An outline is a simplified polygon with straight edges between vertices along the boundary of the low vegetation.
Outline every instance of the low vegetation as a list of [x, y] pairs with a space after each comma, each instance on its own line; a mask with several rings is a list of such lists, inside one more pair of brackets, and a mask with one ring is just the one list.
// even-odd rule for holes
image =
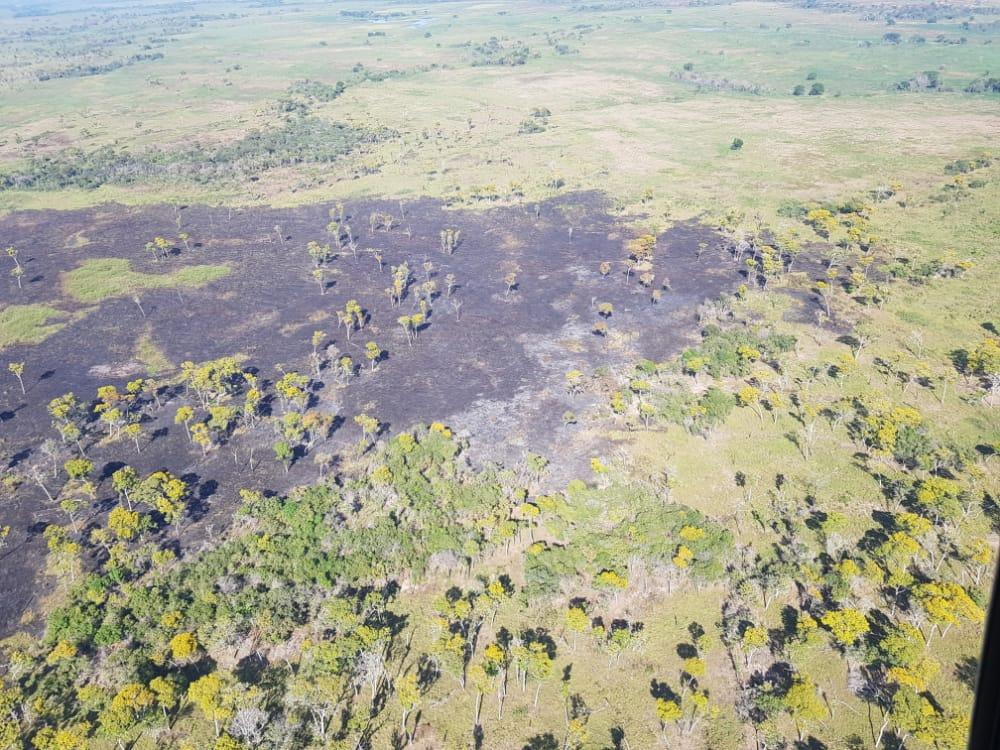
[[61, 328], [61, 320], [65, 319], [65, 314], [53, 307], [37, 304], [9, 305], [0, 310], [0, 349], [16, 344], [35, 344], [44, 341], [47, 337]]
[[216, 265], [199, 265], [185, 266], [166, 273], [145, 273], [134, 271], [128, 260], [115, 258], [103, 258], [85, 261], [77, 268], [65, 274], [61, 280], [63, 291], [72, 298], [82, 303], [93, 304], [110, 298], [133, 295], [151, 289], [202, 286], [225, 276], [229, 271], [228, 267]]

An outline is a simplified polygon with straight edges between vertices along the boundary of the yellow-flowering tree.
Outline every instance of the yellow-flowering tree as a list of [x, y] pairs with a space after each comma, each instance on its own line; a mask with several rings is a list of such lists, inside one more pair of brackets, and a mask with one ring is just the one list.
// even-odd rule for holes
[[965, 621], [975, 623], [983, 622], [985, 615], [983, 609], [975, 603], [962, 586], [953, 582], [930, 582], [913, 586], [912, 595], [930, 621], [932, 626], [931, 634], [937, 631], [942, 637], [946, 636], [951, 627]]

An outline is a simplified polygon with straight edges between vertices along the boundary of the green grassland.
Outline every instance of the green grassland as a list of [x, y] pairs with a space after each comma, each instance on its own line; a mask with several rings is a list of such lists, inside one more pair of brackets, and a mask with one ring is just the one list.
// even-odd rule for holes
[[[99, 258], [84, 261], [76, 268], [62, 275], [58, 298], [50, 304], [10, 304], [0, 309], [0, 350], [18, 344], [38, 344], [62, 329], [68, 321], [88, 314], [97, 303], [117, 297], [138, 296], [147, 290], [201, 287], [227, 275], [231, 271], [226, 265], [193, 265], [162, 273], [145, 273], [134, 271], [128, 260], [115, 258]], [[147, 340], [140, 348], [143, 352], [142, 361], [156, 364], [152, 369], [163, 366], [163, 360]], [[68, 307], [70, 312], [51, 305]]]
[[164, 274], [133, 272], [129, 260], [114, 258], [86, 260], [79, 267], [62, 275], [62, 289], [70, 298], [83, 303], [94, 304], [110, 298], [132, 295], [150, 289], [185, 287], [197, 288], [227, 275], [230, 269], [223, 265], [199, 265], [187, 266]]
[[[105, 201], [218, 200], [288, 204], [361, 194], [432, 195], [470, 201], [474, 187], [492, 186], [506, 199], [514, 182], [527, 200], [555, 193], [553, 186], [608, 189], [627, 207], [651, 187], [655, 215], [690, 216], [719, 201], [771, 214], [784, 199], [832, 197], [834, 190], [866, 188], [871, 180], [917, 180], [943, 162], [981, 150], [998, 127], [996, 96], [961, 93], [967, 83], [996, 67], [995, 27], [944, 19], [932, 24], [902, 21], [890, 27], [846, 13], [825, 13], [763, 3], [575, 13], [560, 6], [516, 3], [508, 5], [393, 6], [405, 16], [374, 24], [303, 4], [294, 13], [245, 8], [248, 18], [212, 20], [171, 38], [161, 58], [90, 77], [47, 80], [35, 86], [13, 84], [0, 90], [0, 101], [11, 114], [0, 128], [0, 157], [13, 167], [35, 137], [38, 154], [52, 154], [70, 143], [87, 151], [113, 142], [134, 152], [154, 146], [217, 145], [281, 123], [278, 102], [297, 79], [348, 84], [343, 96], [311, 107], [315, 116], [358, 126], [392, 128], [399, 136], [336, 164], [265, 173], [249, 193], [245, 183], [202, 186], [175, 182], [64, 191], [57, 196], [65, 206]], [[531, 49], [524, 65], [478, 65], [467, 43], [484, 43], [490, 36]], [[672, 79], [689, 62], [698, 76], [760, 85], [763, 94], [699, 90], [694, 83]], [[942, 91], [896, 92], [893, 85], [927, 70], [940, 71]], [[46, 197], [31, 192], [4, 191], [0, 203], [8, 208], [45, 205]], [[545, 132], [518, 134], [519, 126], [537, 106], [551, 110]], [[791, 96], [810, 74], [826, 87], [823, 96]], [[400, 72], [399, 76], [375, 81], [353, 71], [358, 62], [370, 73]], [[899, 45], [881, 41], [887, 29], [902, 35]], [[728, 150], [735, 136], [746, 142], [740, 153]]]
[[[995, 250], [984, 238], [997, 238], [1000, 227], [996, 214], [982, 209], [1000, 199], [994, 169], [989, 188], [973, 199], [945, 206], [928, 199], [935, 193], [909, 194], [906, 200], [876, 209], [873, 219], [894, 248], [906, 247], [914, 260], [939, 260], [953, 253], [976, 262], [967, 276], [897, 289], [883, 309], [844, 310], [854, 325], [873, 325], [879, 333], [857, 359], [858, 369], [846, 377], [819, 376], [809, 372], [818, 365], [824, 371], [852, 349], [817, 333], [815, 327], [789, 315], [798, 305], [778, 295], [757, 293], [746, 299], [744, 313], [760, 325], [794, 333], [799, 343], [793, 360], [783, 369], [786, 379], [804, 385], [811, 399], [826, 403], [874, 394], [888, 403], [910, 405], [923, 414], [935, 439], [971, 452], [1000, 438], [1000, 422], [995, 407], [985, 406], [981, 390], [968, 389], [969, 381], [953, 383], [952, 353], [984, 339], [997, 312], [992, 288], [998, 268]], [[808, 459], [792, 438], [802, 427], [790, 413], [758, 416], [746, 408], [731, 415], [724, 428], [699, 439], [676, 427], [642, 434], [618, 433], [616, 438], [631, 444], [634, 461], [648, 470], [668, 472], [674, 499], [714, 517], [744, 520], [734, 525], [738, 541], [759, 548], [768, 533], [750, 518], [768, 518], [778, 475], [793, 487], [791, 495], [813, 494], [825, 512], [844, 514], [846, 536], [860, 536], [871, 524], [872, 513], [885, 510], [886, 499], [869, 466], [859, 461], [846, 431], [822, 428]], [[830, 699], [846, 709], [825, 722], [824, 730], [843, 737], [864, 736], [864, 705], [847, 691], [829, 652], [806, 649], [796, 652], [797, 663], [818, 682]], [[953, 665], [978, 653], [979, 627], [967, 627], [948, 643], [938, 641], [932, 653]], [[877, 360], [906, 360], [905, 368], [930, 370], [932, 384], [910, 385], [874, 371]], [[941, 669], [931, 688], [936, 694], [966, 706], [972, 695], [956, 681], [953, 669]], [[993, 536], [981, 523], [970, 525], [968, 540]], [[737, 492], [732, 480], [740, 471], [748, 477], [747, 487]], [[995, 466], [987, 472], [986, 486], [996, 488]], [[777, 606], [768, 617], [778, 627]]]
[[61, 319], [66, 318], [65, 313], [46, 305], [35, 304], [31, 305], [9, 305], [0, 310], [0, 348], [20, 343], [38, 343], [59, 330], [64, 324]]

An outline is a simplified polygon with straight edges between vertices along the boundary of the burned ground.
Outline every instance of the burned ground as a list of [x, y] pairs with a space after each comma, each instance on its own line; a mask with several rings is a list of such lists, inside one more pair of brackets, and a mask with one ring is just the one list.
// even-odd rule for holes
[[[452, 211], [433, 201], [356, 203], [344, 207], [360, 246], [357, 259], [347, 250], [331, 263], [327, 293], [321, 295], [305, 246], [308, 241], [328, 242], [329, 204], [285, 210], [107, 206], [87, 211], [15, 213], [0, 221], [2, 243], [15, 246], [26, 269], [24, 290], [8, 282], [5, 304], [48, 304], [70, 313], [66, 326], [39, 344], [14, 346], [3, 351], [4, 362], [25, 361], [26, 397], [11, 376], [0, 387], [3, 447], [10, 470], [21, 471], [39, 460], [38, 445], [54, 435], [45, 407], [52, 398], [71, 391], [85, 401], [100, 387], [147, 374], [138, 345], [158, 349], [170, 367], [158, 376], [166, 383], [179, 363], [238, 354], [268, 382], [290, 368], [307, 372], [313, 331], [325, 331], [328, 343], [360, 363], [359, 375], [342, 384], [327, 370], [314, 390], [317, 407], [341, 416], [327, 444], [313, 449], [332, 454], [360, 437], [351, 417], [363, 411], [380, 419], [388, 433], [438, 419], [473, 439], [473, 459], [515, 462], [528, 450], [562, 456], [556, 479], [564, 481], [601, 450], [584, 424], [564, 424], [565, 411], [583, 413], [596, 397], [566, 392], [565, 372], [620, 368], [642, 357], [661, 361], [697, 333], [696, 308], [740, 281], [732, 263], [717, 247], [717, 237], [697, 224], [680, 224], [659, 237], [653, 268], [658, 286], [670, 277], [660, 303], [652, 304], [649, 290], [621, 273], [625, 244], [635, 233], [617, 224], [598, 194], [576, 194], [538, 206], [500, 208], [480, 213]], [[181, 537], [189, 547], [227, 524], [237, 490], [245, 486], [281, 491], [317, 476], [313, 455], [300, 457], [287, 475], [270, 453], [272, 438], [262, 431], [202, 455], [172, 418], [184, 395], [178, 387], [166, 394], [167, 403], [147, 416], [140, 454], [127, 441], [87, 449], [103, 481], [93, 517], [111, 502], [110, 473], [124, 461], [144, 472], [166, 468], [192, 482], [195, 497]], [[10, 543], [2, 553], [0, 632], [8, 632], [44, 588], [38, 575], [44, 564], [43, 526], [61, 519], [37, 488], [26, 481], [0, 507], [0, 526], [12, 526]], [[62, 292], [63, 275], [93, 258], [126, 258], [137, 272], [157, 274], [196, 264], [226, 264], [231, 273], [200, 288], [155, 289], [142, 293], [140, 307], [129, 293], [89, 306], [71, 300]], [[440, 292], [425, 326], [411, 346], [396, 317], [414, 310], [413, 294], [394, 308], [383, 290], [391, 284], [390, 267], [406, 261], [418, 283], [426, 280], [425, 261]], [[348, 341], [335, 313], [353, 298], [367, 311], [368, 323]], [[191, 237], [164, 260], [154, 261], [143, 245], [155, 236], [175, 238], [183, 231]], [[438, 234], [446, 227], [461, 230], [461, 243], [453, 255], [442, 253]], [[597, 304], [613, 304], [607, 337], [593, 334]], [[373, 373], [363, 357], [365, 342], [375, 341], [387, 353]], [[369, 231], [371, 212], [393, 213], [394, 229]], [[444, 278], [455, 275], [458, 310], [444, 297]], [[516, 272], [517, 287], [508, 294], [504, 276]], [[598, 271], [602, 261], [611, 261], [615, 269], [605, 277]], [[370, 251], [382, 251], [382, 271]], [[255, 445], [256, 461], [249, 465], [249, 445]], [[699, 242], [709, 248], [698, 258]]]

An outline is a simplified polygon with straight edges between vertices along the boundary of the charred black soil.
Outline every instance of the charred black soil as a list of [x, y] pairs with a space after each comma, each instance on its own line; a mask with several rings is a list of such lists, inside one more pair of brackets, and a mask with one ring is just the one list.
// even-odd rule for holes
[[[285, 210], [107, 206], [85, 211], [15, 213], [0, 221], [2, 243], [17, 247], [26, 271], [23, 290], [7, 282], [3, 305], [41, 303], [79, 315], [40, 344], [12, 346], [2, 352], [4, 362], [25, 361], [25, 397], [13, 376], [0, 385], [0, 445], [9, 469], [20, 472], [40, 460], [38, 445], [55, 436], [45, 407], [52, 398], [72, 391], [83, 401], [93, 398], [97, 387], [147, 375], [137, 344], [158, 350], [170, 366], [156, 377], [168, 383], [180, 363], [241, 354], [266, 383], [290, 369], [308, 373], [313, 331], [324, 331], [333, 353], [350, 354], [359, 365], [358, 374], [343, 383], [326, 369], [315, 389], [316, 407], [341, 416], [328, 441], [311, 452], [335, 453], [361, 436], [351, 418], [362, 411], [380, 419], [387, 434], [436, 419], [471, 437], [475, 460], [517, 461], [528, 450], [560, 456], [557, 479], [566, 479], [592, 456], [586, 424], [565, 424], [564, 412], [585, 412], [595, 396], [568, 394], [564, 377], [569, 370], [617, 369], [642, 358], [660, 360], [677, 351], [697, 333], [697, 306], [737, 285], [741, 278], [711, 231], [697, 224], [679, 224], [659, 237], [652, 267], [657, 289], [670, 278], [658, 304], [652, 302], [650, 288], [623, 274], [624, 246], [636, 234], [610, 215], [601, 195], [586, 192], [539, 205], [457, 213], [433, 201], [352, 203], [344, 208], [358, 242], [358, 257], [346, 250], [328, 265], [326, 294], [310, 274], [309, 240], [328, 243], [329, 204]], [[317, 476], [314, 455], [300, 456], [287, 474], [273, 458], [267, 430], [235, 440], [203, 456], [172, 420], [184, 394], [177, 388], [166, 393], [164, 407], [147, 414], [140, 454], [126, 441], [87, 448], [102, 480], [93, 519], [111, 502], [110, 473], [125, 461], [144, 472], [165, 468], [191, 481], [195, 499], [183, 523], [182, 543], [189, 549], [226, 524], [238, 489], [248, 487], [281, 491]], [[44, 580], [44, 525], [63, 520], [35, 485], [26, 481], [0, 504], [0, 525], [13, 527], [7, 546], [0, 554], [5, 575], [0, 580], [0, 632], [9, 632], [46, 587]], [[125, 258], [141, 273], [166, 273], [194, 264], [225, 264], [231, 273], [201, 288], [166, 288], [143, 292], [138, 305], [130, 293], [89, 306], [69, 300], [60, 286], [64, 274], [95, 258]], [[425, 325], [411, 345], [396, 318], [415, 311], [413, 292], [395, 308], [384, 290], [391, 285], [391, 267], [407, 261], [416, 285], [431, 279], [439, 292]], [[335, 314], [352, 298], [366, 310], [367, 323], [348, 340]], [[155, 235], [173, 239], [174, 251], [157, 263], [143, 247]], [[446, 228], [461, 230], [461, 241], [453, 255], [441, 251], [439, 233]], [[607, 336], [593, 333], [600, 303], [612, 304]], [[386, 353], [373, 372], [363, 354], [366, 342], [375, 341]], [[395, 227], [369, 231], [372, 211], [393, 214]], [[455, 276], [455, 288], [448, 299], [445, 278]], [[516, 286], [509, 291], [505, 276], [516, 273]], [[603, 260], [614, 266], [606, 277], [599, 269]], [[182, 231], [191, 237], [185, 245], [176, 239]], [[250, 444], [257, 448], [251, 470]]]

